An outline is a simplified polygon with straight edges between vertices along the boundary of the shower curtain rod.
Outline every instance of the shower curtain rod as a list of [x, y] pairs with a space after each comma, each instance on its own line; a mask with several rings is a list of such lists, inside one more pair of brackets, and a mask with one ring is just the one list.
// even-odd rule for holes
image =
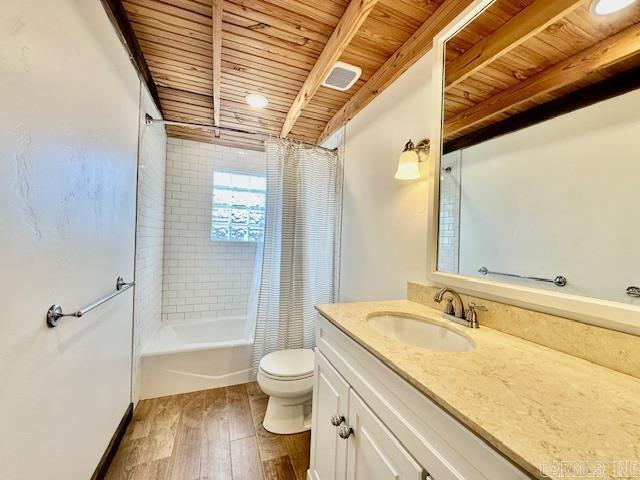
[[[145, 124], [150, 125], [153, 123], [161, 123], [167, 125], [180, 126], [190, 128], [205, 128], [213, 130], [219, 130], [245, 134], [264, 137], [261, 141], [265, 141], [269, 136], [258, 132], [253, 132], [231, 127], [216, 126], [193, 123], [159, 119], [154, 119], [148, 112], [145, 116]], [[306, 142], [298, 140], [292, 140], [295, 142], [332, 152], [338, 151], [336, 148], [331, 149]]]

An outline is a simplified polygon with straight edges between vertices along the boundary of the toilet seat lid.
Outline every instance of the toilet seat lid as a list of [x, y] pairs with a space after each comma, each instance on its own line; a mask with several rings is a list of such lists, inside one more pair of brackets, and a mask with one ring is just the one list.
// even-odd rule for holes
[[307, 349], [289, 349], [270, 353], [260, 360], [260, 369], [264, 372], [272, 376], [289, 378], [294, 377], [306, 377], [312, 374], [314, 369], [314, 355], [313, 350]]

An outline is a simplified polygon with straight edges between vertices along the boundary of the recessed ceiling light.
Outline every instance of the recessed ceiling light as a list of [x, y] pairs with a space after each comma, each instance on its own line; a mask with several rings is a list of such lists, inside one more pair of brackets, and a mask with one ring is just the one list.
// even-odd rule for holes
[[598, 15], [607, 15], [615, 13], [627, 7], [637, 0], [594, 0], [591, 8], [593, 12]]
[[255, 93], [251, 93], [245, 97], [246, 103], [251, 106], [257, 108], [264, 108], [268, 105], [268, 101], [266, 97], [260, 94]]

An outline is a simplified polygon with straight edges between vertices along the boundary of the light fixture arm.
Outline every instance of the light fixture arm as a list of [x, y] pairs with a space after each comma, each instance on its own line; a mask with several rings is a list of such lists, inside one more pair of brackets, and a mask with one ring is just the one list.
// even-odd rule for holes
[[430, 140], [428, 139], [423, 139], [418, 142], [418, 144], [413, 148], [417, 150], [423, 151], [427, 154], [430, 150]]
[[405, 144], [403, 151], [405, 151], [403, 152], [409, 151], [414, 149], [415, 147], [411, 139]]
[[419, 141], [416, 146], [411, 139], [405, 144], [403, 152], [410, 151], [415, 151], [418, 156], [418, 161], [421, 162], [423, 161], [420, 153], [428, 154], [430, 150], [430, 140], [425, 138]]

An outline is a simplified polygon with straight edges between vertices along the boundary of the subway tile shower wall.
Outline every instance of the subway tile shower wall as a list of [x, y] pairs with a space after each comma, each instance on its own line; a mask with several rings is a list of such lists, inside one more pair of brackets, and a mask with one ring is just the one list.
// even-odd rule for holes
[[144, 88], [141, 95], [139, 160], [138, 173], [136, 247], [134, 328], [133, 333], [133, 363], [132, 367], [133, 385], [133, 400], [138, 401], [140, 359], [144, 347], [160, 326], [163, 283], [163, 267], [165, 179], [167, 138], [164, 126], [160, 124], [146, 126], [144, 116], [148, 112], [156, 117], [160, 116], [151, 97]]
[[255, 264], [256, 244], [251, 242], [223, 242], [211, 240], [211, 215], [213, 176], [214, 169], [241, 173], [264, 174], [265, 162], [264, 153], [184, 140], [169, 138], [167, 147], [164, 260], [162, 320], [172, 322], [229, 317], [243, 317], [246, 313]]
[[[461, 153], [457, 151], [443, 156], [441, 164], [442, 168], [440, 184], [439, 242], [438, 255], [438, 271], [457, 273], [459, 269], [459, 242], [460, 228], [459, 223], [461, 198], [460, 192]], [[450, 172], [446, 171], [447, 166], [451, 168]]]

